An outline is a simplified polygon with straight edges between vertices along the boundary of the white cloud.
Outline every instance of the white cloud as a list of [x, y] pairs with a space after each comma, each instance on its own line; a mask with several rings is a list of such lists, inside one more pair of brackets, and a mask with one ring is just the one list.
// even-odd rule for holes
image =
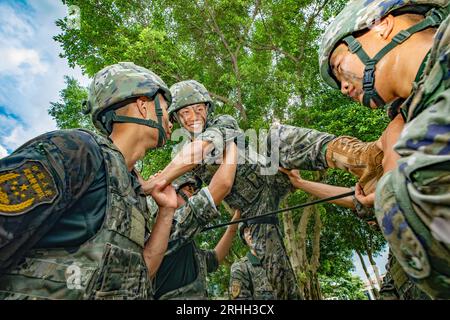
[[6, 74], [19, 75], [23, 75], [31, 73], [33, 75], [47, 72], [48, 66], [44, 63], [43, 63], [38, 52], [36, 50], [23, 48], [12, 48], [2, 47], [0, 50], [0, 55], [2, 58], [0, 61], [0, 73]]
[[8, 155], [8, 151], [1, 145], [0, 146], [0, 159], [7, 156]]
[[0, 22], [1, 20], [0, 33], [2, 36], [0, 39], [0, 55], [2, 58], [0, 61], [0, 74], [5, 75], [11, 75], [15, 76], [19, 75], [43, 73], [47, 71], [47, 66], [42, 60], [40, 53], [36, 50], [31, 48], [27, 48], [27, 44], [31, 41], [36, 34], [35, 27], [26, 11], [22, 12], [17, 9], [15, 10], [9, 5], [4, 3], [0, 5]]
[[45, 132], [56, 129], [56, 124], [47, 111], [51, 102], [59, 100], [59, 91], [65, 87], [64, 80], [64, 75], [74, 76], [84, 86], [88, 86], [89, 80], [83, 76], [79, 68], [71, 69], [66, 60], [59, 57], [61, 50], [58, 44], [52, 38], [61, 31], [55, 24], [56, 20], [66, 15], [66, 8], [60, 1], [48, 0], [31, 0], [26, 3], [19, 3], [12, 1], [0, 2], [0, 107], [4, 106], [7, 112], [5, 116], [0, 113], [0, 144], [8, 150], [13, 150], [28, 140]]

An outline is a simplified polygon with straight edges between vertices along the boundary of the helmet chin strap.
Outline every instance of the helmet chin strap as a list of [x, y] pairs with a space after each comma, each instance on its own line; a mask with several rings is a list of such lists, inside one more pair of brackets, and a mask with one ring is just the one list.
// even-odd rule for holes
[[[151, 119], [143, 119], [132, 117], [117, 115], [113, 110], [102, 116], [105, 117], [104, 122], [110, 133], [112, 130], [112, 123], [134, 123], [158, 129], [158, 141], [157, 148], [161, 147], [165, 144], [166, 138], [166, 132], [163, 126], [163, 111], [160, 104], [159, 97], [158, 93], [154, 99], [155, 107], [155, 111], [157, 118], [157, 122]], [[127, 100], [120, 104], [123, 106], [131, 102]]]
[[376, 64], [390, 51], [400, 44], [404, 42], [416, 33], [432, 27], [438, 26], [445, 17], [441, 11], [434, 9], [432, 9], [425, 19], [413, 26], [405, 30], [400, 31], [391, 41], [372, 58], [370, 58], [362, 47], [361, 43], [352, 35], [346, 37], [342, 40], [348, 45], [350, 52], [356, 54], [365, 66], [363, 81], [363, 90], [364, 92], [363, 101], [364, 106], [371, 107], [371, 101], [373, 101], [378, 108], [386, 104], [375, 88], [375, 78]]
[[189, 200], [189, 198], [183, 190], [179, 189], [177, 192], [178, 196], [179, 194], [181, 198], [186, 202], [190, 201]]

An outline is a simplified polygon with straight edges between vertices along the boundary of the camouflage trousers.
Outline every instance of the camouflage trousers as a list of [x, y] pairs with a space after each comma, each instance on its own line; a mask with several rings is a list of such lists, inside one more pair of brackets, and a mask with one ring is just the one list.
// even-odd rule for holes
[[274, 133], [271, 139], [278, 139], [279, 153], [279, 161], [281, 166], [287, 169], [322, 170], [329, 168], [337, 168], [348, 172], [359, 178], [359, 182], [366, 194], [369, 194], [375, 191], [376, 183], [383, 174], [382, 161], [384, 156], [383, 152], [376, 144], [376, 142], [364, 142], [354, 137], [346, 136], [341, 136], [337, 137], [331, 134], [322, 132], [316, 130], [285, 125], [278, 125], [271, 129]]
[[288, 169], [317, 170], [323, 170], [328, 168], [326, 157], [326, 144], [336, 138], [334, 135], [322, 132], [316, 130], [286, 125], [277, 125], [270, 128], [271, 131], [269, 144], [275, 144], [278, 146], [279, 154], [279, 162], [281, 167]]
[[391, 252], [389, 252], [388, 262], [386, 266], [386, 274], [383, 279], [382, 287], [380, 289], [380, 300], [430, 300], [430, 297], [424, 292], [417, 287], [413, 282], [408, 279], [408, 277]]
[[450, 89], [443, 93], [439, 102], [423, 111], [405, 127], [395, 149], [402, 157], [398, 162], [398, 168], [387, 174], [381, 179], [377, 186], [375, 205], [375, 213], [381, 229], [394, 255], [411, 280], [433, 298], [450, 299]]
[[253, 244], [256, 254], [266, 272], [269, 281], [275, 294], [275, 298], [278, 300], [296, 300], [301, 298], [294, 273], [277, 226], [273, 224], [254, 224], [250, 226], [252, 240], [254, 239]]

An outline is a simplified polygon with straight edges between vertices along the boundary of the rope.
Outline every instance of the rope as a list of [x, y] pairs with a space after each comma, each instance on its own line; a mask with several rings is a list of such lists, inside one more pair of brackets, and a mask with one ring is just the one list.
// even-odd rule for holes
[[204, 228], [201, 232], [205, 232], [211, 230], [222, 227], [252, 220], [255, 221], [268, 216], [280, 213], [309, 206], [343, 198], [354, 195], [356, 191], [352, 191], [346, 193], [334, 196], [313, 201], [294, 206], [273, 211], [259, 216], [246, 218], [219, 224]]

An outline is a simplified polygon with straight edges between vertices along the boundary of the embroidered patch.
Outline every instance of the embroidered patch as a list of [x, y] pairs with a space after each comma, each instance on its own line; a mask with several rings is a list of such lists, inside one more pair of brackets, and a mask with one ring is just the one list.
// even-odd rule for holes
[[55, 181], [45, 166], [41, 162], [33, 160], [28, 160], [17, 168], [0, 171], [0, 215], [5, 216], [11, 216], [20, 215], [28, 212], [39, 205], [47, 203], [52, 203], [58, 195], [58, 191], [56, 187]]
[[235, 280], [233, 280], [231, 286], [231, 294], [233, 299], [236, 299], [239, 295], [241, 291], [241, 283], [239, 281]]

